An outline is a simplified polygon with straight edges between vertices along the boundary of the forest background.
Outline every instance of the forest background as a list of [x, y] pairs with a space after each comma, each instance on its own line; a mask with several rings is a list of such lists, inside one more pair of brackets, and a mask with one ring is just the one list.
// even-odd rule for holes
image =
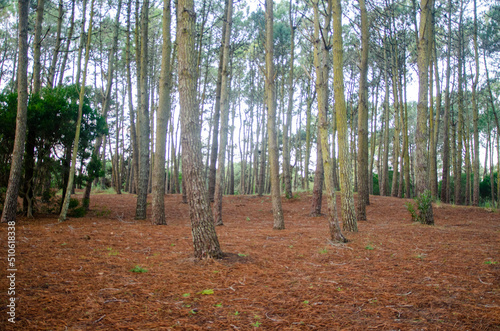
[[[40, 1], [1, 2], [0, 97], [0, 184], [2, 196], [6, 194], [13, 161], [21, 57], [21, 6], [27, 6], [27, 127], [19, 187], [23, 212], [29, 216], [38, 211], [60, 212], [41, 205], [55, 199], [56, 192], [62, 188], [61, 212], [70, 205], [69, 194], [77, 188], [86, 188], [81, 214], [88, 208], [92, 183], [101, 188], [138, 194], [136, 218], [145, 218], [147, 192], [193, 194], [186, 185], [182, 122], [182, 61], [190, 59], [195, 105], [190, 108], [199, 121], [189, 132], [201, 143], [195, 171], [200, 176], [214, 206], [215, 222], [223, 222], [217, 211], [222, 194], [281, 194], [292, 199], [294, 192], [314, 189], [311, 214], [320, 214], [323, 187], [330, 194], [339, 189], [342, 197], [341, 218], [346, 231], [356, 231], [354, 219], [363, 220], [363, 209], [355, 211], [351, 192], [362, 192], [408, 198], [427, 194], [446, 203], [495, 206], [500, 195], [498, 98], [499, 88], [500, 4], [496, 1], [376, 1], [360, 2], [287, 1], [253, 4], [210, 1], [193, 2], [192, 49], [181, 59], [182, 46], [191, 45], [181, 38], [179, 4], [155, 1]], [[155, 208], [160, 202], [153, 202], [153, 223], [162, 224], [165, 220]], [[273, 203], [275, 221], [279, 221], [279, 202]]]

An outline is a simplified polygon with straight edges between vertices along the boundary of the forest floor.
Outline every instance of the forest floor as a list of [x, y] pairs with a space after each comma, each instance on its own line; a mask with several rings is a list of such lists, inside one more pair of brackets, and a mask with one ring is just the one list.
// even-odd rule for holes
[[[328, 227], [325, 217], [308, 217], [312, 196], [303, 193], [291, 200], [283, 199], [286, 230], [272, 230], [271, 200], [269, 196], [233, 196], [224, 198], [223, 213], [225, 225], [217, 228], [220, 244], [227, 256], [224, 260], [194, 260], [188, 208], [179, 195], [165, 196], [168, 226], [152, 226], [149, 221], [134, 221], [136, 197], [132, 195], [99, 194], [91, 196], [91, 211], [83, 218], [73, 218], [58, 224], [56, 216], [36, 215], [35, 219], [19, 219], [16, 228], [17, 243], [16, 252], [16, 325], [7, 322], [7, 293], [5, 275], [0, 278], [0, 329], [27, 330], [251, 330], [365, 330], [369, 329], [392, 330], [500, 330], [500, 213], [482, 208], [462, 207], [442, 204], [434, 205], [435, 227], [412, 223], [402, 199], [372, 196], [367, 211], [368, 221], [359, 223], [359, 233], [346, 233], [350, 243], [335, 246], [328, 242]], [[0, 266], [3, 276], [6, 269], [7, 229], [3, 224], [0, 230], [2, 256]]]

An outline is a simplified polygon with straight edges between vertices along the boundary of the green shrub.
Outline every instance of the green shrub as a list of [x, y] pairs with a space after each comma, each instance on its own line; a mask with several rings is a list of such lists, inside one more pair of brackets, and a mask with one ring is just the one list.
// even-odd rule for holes
[[413, 222], [418, 222], [424, 224], [434, 224], [433, 220], [432, 205], [433, 198], [431, 192], [427, 190], [419, 196], [414, 199], [416, 203], [416, 210], [414, 205], [410, 202], [404, 203], [411, 216]]

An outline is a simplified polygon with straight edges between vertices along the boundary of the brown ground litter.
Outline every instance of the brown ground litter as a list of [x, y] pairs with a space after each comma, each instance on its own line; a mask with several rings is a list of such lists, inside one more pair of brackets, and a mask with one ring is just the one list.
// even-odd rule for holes
[[[233, 330], [335, 330], [339, 329], [422, 330], [500, 330], [500, 213], [479, 208], [460, 207], [442, 204], [434, 206], [435, 226], [413, 224], [402, 199], [373, 196], [367, 210], [368, 221], [359, 223], [359, 234], [346, 233], [350, 243], [332, 246], [328, 241], [326, 217], [308, 217], [311, 195], [303, 194], [290, 201], [283, 200], [286, 230], [272, 230], [271, 197], [243, 196], [225, 197], [223, 208], [224, 226], [217, 228], [220, 243], [227, 256], [222, 260], [195, 261], [192, 257], [192, 245], [187, 206], [178, 195], [165, 196], [168, 226], [152, 226], [149, 221], [134, 221], [135, 195], [92, 195], [91, 210], [85, 218], [73, 218], [58, 224], [56, 216], [36, 215], [35, 219], [19, 219], [17, 226], [16, 324], [7, 322], [7, 280], [2, 276], [0, 298], [0, 329], [25, 330]], [[7, 226], [2, 224], [0, 232], [2, 256], [0, 266], [3, 276], [6, 272]], [[130, 271], [137, 266], [148, 271], [141, 273]]]

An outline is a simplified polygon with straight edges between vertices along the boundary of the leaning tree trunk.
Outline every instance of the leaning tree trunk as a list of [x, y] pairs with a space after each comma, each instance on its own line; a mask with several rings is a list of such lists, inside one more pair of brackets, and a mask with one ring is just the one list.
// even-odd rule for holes
[[75, 172], [76, 166], [76, 161], [78, 150], [82, 117], [84, 100], [85, 92], [85, 88], [87, 72], [87, 68], [89, 60], [90, 48], [92, 33], [93, 22], [94, 8], [94, 0], [92, 0], [89, 24], [87, 44], [86, 46], [85, 59], [82, 81], [79, 98], [79, 105], [78, 116], [76, 126], [75, 139], [74, 139], [72, 156], [71, 165], [68, 183], [63, 203], [59, 217], [59, 222], [65, 221], [69, 207]]
[[178, 71], [179, 75], [178, 82], [181, 126], [183, 183], [186, 189], [186, 194], [189, 205], [189, 213], [191, 221], [195, 257], [200, 259], [207, 258], [220, 258], [223, 254], [221, 250], [215, 229], [206, 187], [203, 179], [199, 114], [199, 108], [196, 97], [196, 56], [194, 47], [195, 27], [195, 19], [194, 4], [193, 0], [178, 0], [177, 7], [177, 22], [178, 58]]
[[20, 185], [20, 180], [22, 172], [22, 163], [25, 145], [26, 136], [28, 92], [27, 81], [28, 47], [28, 20], [29, 0], [18, 0], [18, 46], [19, 50], [18, 61], [17, 81], [18, 99], [16, 121], [16, 129], [12, 156], [11, 167], [5, 200], [1, 220], [2, 223], [9, 222], [15, 222], [17, 209], [17, 201]]
[[152, 223], [156, 225], [166, 225], [165, 214], [165, 205], [164, 201], [165, 189], [165, 171], [166, 149], [167, 126], [168, 120], [171, 116], [171, 66], [171, 0], [164, 0], [163, 17], [162, 21], [163, 25], [163, 40], [162, 53], [161, 72], [159, 92], [159, 106], [157, 111], [155, 156], [154, 160], [152, 194], [153, 198], [152, 205]]
[[269, 155], [271, 191], [274, 222], [273, 229], [285, 229], [284, 219], [281, 201], [279, 173], [278, 145], [276, 129], [276, 111], [275, 88], [275, 76], [273, 58], [273, 50], [274, 46], [273, 37], [273, 0], [266, 0], [266, 9], [265, 13], [266, 17], [266, 71], [265, 84], [267, 107], [268, 144]]

